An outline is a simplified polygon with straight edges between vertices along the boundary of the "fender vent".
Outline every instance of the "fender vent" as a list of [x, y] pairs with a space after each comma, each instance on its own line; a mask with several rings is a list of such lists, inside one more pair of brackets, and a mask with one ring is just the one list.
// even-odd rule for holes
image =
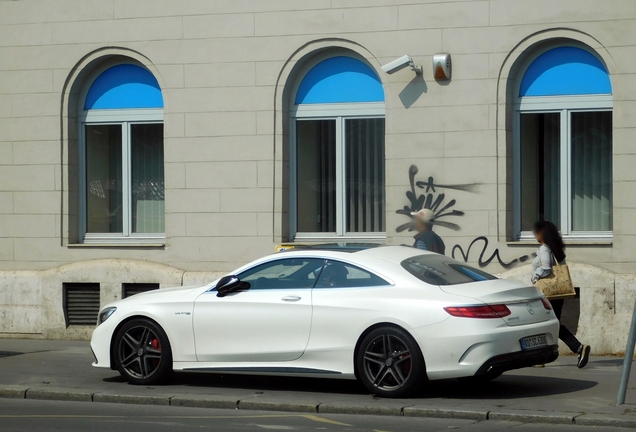
[[100, 307], [100, 283], [63, 283], [63, 289], [64, 293], [63, 302], [66, 326], [76, 325], [95, 326]]
[[150, 291], [159, 289], [159, 283], [122, 283], [122, 298], [126, 298], [137, 294]]

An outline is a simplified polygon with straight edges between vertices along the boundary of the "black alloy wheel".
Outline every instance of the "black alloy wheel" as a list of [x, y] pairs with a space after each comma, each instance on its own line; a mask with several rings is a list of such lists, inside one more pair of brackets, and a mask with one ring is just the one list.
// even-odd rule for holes
[[403, 397], [411, 394], [416, 390], [418, 385], [425, 381], [426, 377], [424, 360], [420, 348], [412, 337], [405, 331], [396, 327], [382, 327], [372, 331], [363, 339], [357, 354], [357, 365], [359, 378], [371, 392], [384, 397]]
[[121, 375], [133, 384], [156, 384], [166, 379], [172, 370], [172, 356], [169, 342], [164, 330], [151, 320], [140, 318], [128, 322], [118, 331], [114, 345], [116, 366]]

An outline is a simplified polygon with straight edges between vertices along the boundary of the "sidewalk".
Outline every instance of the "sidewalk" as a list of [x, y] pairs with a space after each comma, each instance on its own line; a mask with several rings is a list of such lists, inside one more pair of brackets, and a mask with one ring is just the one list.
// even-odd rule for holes
[[636, 377], [632, 377], [625, 406], [614, 406], [623, 359], [612, 357], [593, 357], [585, 370], [575, 368], [575, 357], [562, 357], [556, 362], [545, 367], [511, 371], [488, 385], [469, 386], [456, 380], [429, 383], [423, 395], [413, 399], [383, 399], [371, 396], [356, 382], [350, 381], [199, 374], [179, 374], [167, 385], [152, 387], [131, 386], [122, 380], [117, 372], [91, 368], [93, 359], [87, 342], [0, 339], [0, 397], [166, 405], [321, 413], [350, 413], [487, 420], [511, 420], [525, 422], [610, 426], [636, 427]]

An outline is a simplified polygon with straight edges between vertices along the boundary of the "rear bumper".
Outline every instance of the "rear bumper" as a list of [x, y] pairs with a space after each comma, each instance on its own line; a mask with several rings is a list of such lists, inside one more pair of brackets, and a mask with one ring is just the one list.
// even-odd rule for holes
[[475, 375], [482, 375], [499, 374], [511, 370], [529, 367], [539, 364], [546, 364], [555, 361], [558, 357], [558, 345], [553, 345], [543, 348], [526, 351], [522, 351], [495, 356], [486, 361], [478, 370]]

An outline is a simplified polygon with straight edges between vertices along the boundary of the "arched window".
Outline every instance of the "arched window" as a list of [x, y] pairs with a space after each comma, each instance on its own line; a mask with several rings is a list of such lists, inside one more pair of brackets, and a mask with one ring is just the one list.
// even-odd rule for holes
[[291, 236], [296, 239], [361, 238], [385, 238], [385, 215], [384, 92], [378, 76], [368, 64], [361, 59], [346, 55], [328, 57], [317, 57], [306, 66], [292, 95], [291, 207]]
[[165, 236], [163, 122], [163, 99], [160, 87], [155, 77], [145, 68], [139, 65], [125, 63], [113, 65], [96, 73], [87, 83], [79, 102], [80, 122], [80, 222], [85, 243], [131, 242], [155, 242]]
[[516, 223], [518, 238], [531, 238], [533, 222], [540, 219], [553, 221], [567, 238], [611, 237], [612, 230], [612, 89], [608, 71], [596, 54], [583, 47], [575, 46], [560, 46], [540, 53], [527, 61], [517, 82], [515, 100], [515, 166]]

